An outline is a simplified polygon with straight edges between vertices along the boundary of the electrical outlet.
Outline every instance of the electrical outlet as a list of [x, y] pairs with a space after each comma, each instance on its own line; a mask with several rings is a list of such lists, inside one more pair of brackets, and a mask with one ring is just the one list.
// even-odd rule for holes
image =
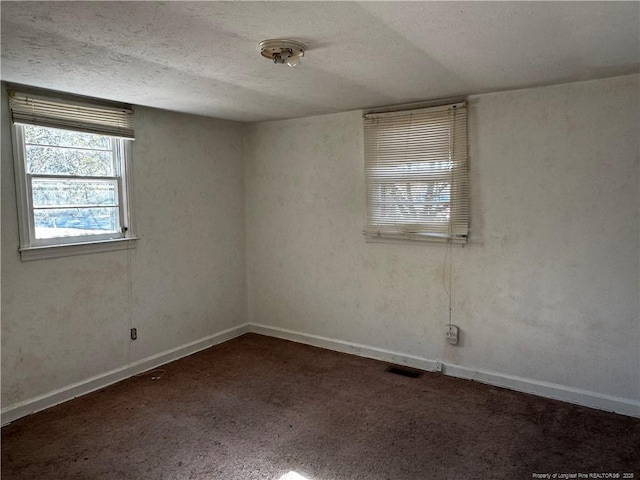
[[433, 371], [436, 372], [441, 373], [443, 369], [443, 366], [441, 362], [435, 362]]
[[137, 328], [131, 328], [130, 332], [130, 336], [131, 340], [136, 340], [137, 338]]
[[445, 334], [446, 341], [450, 344], [455, 345], [459, 344], [458, 343], [459, 334], [459, 330], [457, 326], [453, 325], [446, 325]]

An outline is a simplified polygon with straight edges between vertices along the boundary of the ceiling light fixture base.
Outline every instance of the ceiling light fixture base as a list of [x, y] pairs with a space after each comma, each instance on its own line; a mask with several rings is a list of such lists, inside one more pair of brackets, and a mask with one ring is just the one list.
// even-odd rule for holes
[[271, 39], [269, 40], [265, 40], [259, 43], [259, 47], [261, 55], [277, 64], [286, 64], [293, 68], [300, 63], [300, 58], [303, 57], [306, 49], [307, 48], [305, 44], [294, 40], [284, 39]]

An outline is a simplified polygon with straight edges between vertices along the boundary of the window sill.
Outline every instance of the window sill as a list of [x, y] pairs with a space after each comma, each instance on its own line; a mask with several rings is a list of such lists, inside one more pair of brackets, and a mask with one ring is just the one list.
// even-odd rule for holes
[[392, 236], [392, 235], [384, 236], [386, 235], [369, 235], [365, 234], [364, 236], [366, 243], [398, 244], [411, 244], [415, 245], [426, 244], [454, 245], [463, 246], [469, 241], [465, 238], [458, 238], [450, 239], [446, 237], [410, 235], [411, 234], [404, 235], [400, 234]]
[[60, 245], [52, 245], [33, 247], [25, 247], [19, 249], [22, 261], [28, 261], [53, 258], [86, 254], [98, 253], [110, 251], [123, 250], [135, 248], [138, 237], [131, 237], [129, 238], [123, 238], [91, 242]]

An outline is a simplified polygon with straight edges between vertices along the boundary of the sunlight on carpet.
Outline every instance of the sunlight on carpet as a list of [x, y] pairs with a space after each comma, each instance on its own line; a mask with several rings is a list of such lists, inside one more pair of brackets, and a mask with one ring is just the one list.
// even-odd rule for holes
[[312, 480], [305, 477], [303, 476], [294, 471], [290, 471], [284, 475], [279, 478], [278, 480]]

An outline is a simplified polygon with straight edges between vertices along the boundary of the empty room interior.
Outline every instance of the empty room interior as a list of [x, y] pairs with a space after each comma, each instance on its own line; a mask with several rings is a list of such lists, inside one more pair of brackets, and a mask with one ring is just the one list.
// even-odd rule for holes
[[1, 2], [1, 366], [2, 476], [7, 479], [142, 479], [343, 480], [593, 478], [640, 478], [640, 2], [110, 2]]

